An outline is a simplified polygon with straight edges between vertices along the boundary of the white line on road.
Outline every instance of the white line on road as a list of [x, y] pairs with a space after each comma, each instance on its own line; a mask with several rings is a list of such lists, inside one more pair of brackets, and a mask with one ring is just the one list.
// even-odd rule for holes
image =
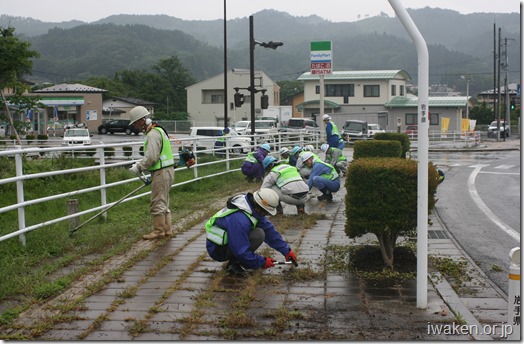
[[481, 199], [476, 189], [475, 184], [475, 180], [481, 169], [484, 165], [477, 165], [473, 171], [470, 175], [468, 181], [468, 187], [470, 194], [474, 201], [477, 205], [486, 215], [492, 222], [500, 228], [507, 234], [518, 242], [520, 242], [520, 234], [515, 230], [511, 227], [506, 224], [495, 215], [486, 205]]

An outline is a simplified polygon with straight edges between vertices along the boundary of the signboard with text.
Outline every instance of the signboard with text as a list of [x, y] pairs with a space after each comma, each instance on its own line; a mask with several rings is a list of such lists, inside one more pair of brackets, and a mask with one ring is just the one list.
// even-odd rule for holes
[[318, 41], [316, 42], [311, 42], [310, 47], [311, 47], [310, 58], [310, 65], [312, 74], [331, 74], [333, 66], [332, 41]]

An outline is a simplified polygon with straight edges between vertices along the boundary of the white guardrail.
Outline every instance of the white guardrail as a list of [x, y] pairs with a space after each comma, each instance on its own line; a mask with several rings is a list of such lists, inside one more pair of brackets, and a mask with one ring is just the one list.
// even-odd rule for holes
[[[106, 190], [130, 183], [138, 181], [138, 177], [131, 178], [111, 183], [106, 183], [106, 173], [108, 169], [128, 166], [141, 159], [140, 148], [144, 142], [135, 141], [108, 144], [99, 144], [87, 146], [44, 146], [40, 143], [42, 147], [16, 146], [4, 145], [0, 153], [0, 158], [10, 158], [15, 167], [16, 175], [11, 177], [0, 179], [0, 193], [3, 185], [16, 183], [16, 204], [11, 204], [0, 208], [0, 215], [14, 211], [18, 211], [18, 229], [0, 236], [0, 242], [18, 235], [21, 245], [26, 245], [25, 233], [60, 222], [73, 219], [83, 215], [103, 210], [115, 204], [117, 202], [107, 203]], [[183, 146], [191, 148], [196, 158], [196, 164], [191, 167], [194, 173], [194, 178], [188, 181], [173, 184], [172, 188], [203, 179], [240, 170], [230, 168], [230, 161], [244, 160], [249, 150], [267, 141], [257, 142], [257, 134], [251, 140], [252, 144], [242, 153], [238, 153], [230, 147], [227, 139], [225, 148], [203, 147], [199, 142], [205, 140], [209, 141], [210, 137], [190, 137], [170, 140], [176, 159], [179, 148]], [[59, 199], [70, 198], [78, 195], [95, 192], [100, 193], [100, 205], [96, 207], [26, 226], [26, 207]], [[52, 176], [56, 178], [67, 178], [73, 174], [87, 171], [97, 171], [99, 175], [99, 185], [91, 187], [29, 200], [25, 200], [24, 186], [26, 181], [43, 179]], [[84, 158], [86, 150], [97, 150], [90, 158], [95, 158], [96, 164], [88, 167], [24, 174], [24, 158], [38, 157], [39, 159], [56, 158], [65, 152], [72, 158]], [[279, 133], [269, 140], [272, 147], [272, 155], [278, 155], [279, 148], [297, 145], [301, 146], [312, 144], [318, 148], [320, 143], [318, 134], [314, 137], [304, 133]], [[225, 169], [217, 173], [206, 175], [199, 175], [199, 167], [222, 163], [226, 160]], [[203, 163], [198, 163], [199, 157], [204, 154], [220, 155], [220, 160]], [[134, 195], [126, 199], [122, 203], [149, 195], [150, 191]], [[132, 146], [131, 156], [126, 156], [122, 147]], [[104, 150], [111, 146], [114, 150], [109, 157]], [[5, 227], [2, 232], [6, 232]]]

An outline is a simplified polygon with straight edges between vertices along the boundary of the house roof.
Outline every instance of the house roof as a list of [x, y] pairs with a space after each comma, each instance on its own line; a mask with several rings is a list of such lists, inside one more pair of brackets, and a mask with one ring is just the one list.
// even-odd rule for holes
[[[324, 74], [324, 80], [362, 80], [369, 79], [367, 80], [380, 79], [393, 79], [400, 78], [408, 80], [412, 80], [410, 76], [406, 71], [402, 70], [370, 70], [366, 71], [335, 71], [330, 74]], [[315, 80], [319, 80], [320, 76], [319, 74], [311, 74], [311, 72], [306, 72], [301, 75], [297, 80], [304, 81]]]
[[33, 91], [33, 93], [100, 93], [107, 92], [107, 90], [102, 89], [84, 85], [80, 84], [70, 84], [64, 83], [60, 84]]
[[[428, 107], [465, 107], [467, 102], [467, 97], [463, 96], [459, 96], [455, 97], [428, 97]], [[388, 102], [383, 105], [388, 108], [409, 107], [418, 107], [418, 97], [404, 97], [398, 96], [393, 98]], [[470, 96], [470, 102], [472, 99]]]
[[[313, 104], [319, 105], [320, 104], [320, 100], [311, 100], [299, 104], [297, 105], [297, 109], [298, 111], [302, 111], [305, 106]], [[340, 107], [340, 105], [335, 102], [328, 100], [324, 100], [324, 105], [330, 108], [335, 109]]]
[[115, 99], [119, 100], [135, 105], [154, 105], [157, 103], [146, 101], [141, 99], [129, 97], [111, 97], [111, 99]]

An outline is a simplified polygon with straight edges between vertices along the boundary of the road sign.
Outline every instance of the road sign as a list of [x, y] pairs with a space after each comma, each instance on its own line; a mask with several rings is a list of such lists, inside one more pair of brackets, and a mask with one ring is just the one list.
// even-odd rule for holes
[[318, 41], [316, 42], [311, 42], [310, 47], [311, 47], [310, 58], [310, 65], [312, 74], [331, 74], [333, 66], [332, 41]]

